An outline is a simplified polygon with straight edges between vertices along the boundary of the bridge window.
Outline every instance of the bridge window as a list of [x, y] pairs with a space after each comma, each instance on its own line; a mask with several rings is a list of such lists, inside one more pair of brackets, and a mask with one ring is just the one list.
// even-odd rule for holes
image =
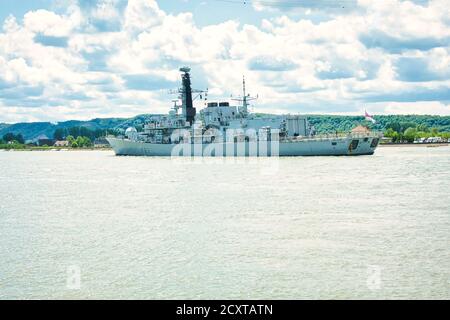
[[360, 140], [355, 140], [357, 139], [353, 140], [352, 141], [349, 147], [350, 150], [354, 150], [358, 147], [359, 141]]
[[378, 145], [379, 141], [379, 140], [378, 138], [374, 138], [371, 143], [370, 147], [373, 148], [374, 148]]

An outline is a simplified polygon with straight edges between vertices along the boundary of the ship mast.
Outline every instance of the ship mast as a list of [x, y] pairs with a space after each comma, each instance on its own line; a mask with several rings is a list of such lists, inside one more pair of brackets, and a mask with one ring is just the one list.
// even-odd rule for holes
[[185, 116], [186, 121], [192, 125], [196, 114], [196, 110], [193, 106], [192, 92], [190, 76], [190, 68], [184, 67], [179, 69], [182, 73], [182, 88], [180, 88], [181, 97], [182, 103], [182, 114], [184, 118]]
[[[191, 126], [195, 120], [196, 113], [196, 109], [193, 105], [193, 101], [199, 96], [203, 93], [207, 94], [207, 90], [200, 90], [192, 89], [191, 86], [190, 67], [183, 67], [178, 70], [183, 73], [181, 74], [182, 82], [182, 87], [178, 89], [178, 93], [180, 94], [179, 98], [181, 99], [182, 103], [181, 107], [182, 111], [182, 115]], [[199, 93], [194, 99], [192, 95], [194, 93]], [[176, 93], [172, 89], [169, 93]], [[179, 107], [175, 105], [175, 108], [179, 108]]]
[[246, 94], [245, 81], [245, 76], [243, 76], [243, 111], [246, 112], [247, 112], [247, 105], [248, 107]]
[[243, 89], [243, 93], [242, 97], [238, 97], [234, 99], [231, 99], [237, 101], [242, 102], [242, 107], [238, 109], [240, 109], [240, 112], [245, 118], [248, 114], [248, 108], [249, 104], [248, 102], [252, 100], [256, 100], [258, 97], [259, 96], [253, 97], [251, 97], [250, 94], [248, 94], [246, 93], [246, 89], [245, 76], [243, 76], [243, 83], [242, 81]]

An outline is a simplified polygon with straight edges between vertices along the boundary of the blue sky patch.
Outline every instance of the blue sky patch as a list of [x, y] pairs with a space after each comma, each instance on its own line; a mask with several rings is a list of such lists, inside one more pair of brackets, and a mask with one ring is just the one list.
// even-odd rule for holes
[[68, 38], [66, 37], [62, 37], [48, 36], [41, 34], [37, 34], [34, 39], [36, 42], [46, 46], [59, 47], [63, 48], [68, 46]]

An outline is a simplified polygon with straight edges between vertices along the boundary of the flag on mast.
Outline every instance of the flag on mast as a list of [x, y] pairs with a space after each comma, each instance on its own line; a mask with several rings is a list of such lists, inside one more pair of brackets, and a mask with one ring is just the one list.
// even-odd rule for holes
[[376, 121], [372, 116], [368, 114], [366, 110], [365, 111], [365, 119], [369, 121], [370, 121], [375, 124], [376, 122]]

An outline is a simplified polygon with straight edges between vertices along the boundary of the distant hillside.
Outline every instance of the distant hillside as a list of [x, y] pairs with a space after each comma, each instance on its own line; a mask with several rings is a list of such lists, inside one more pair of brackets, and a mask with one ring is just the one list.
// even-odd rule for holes
[[0, 131], [10, 126], [10, 124], [0, 123]]
[[[436, 128], [444, 132], [450, 132], [450, 116], [412, 115], [389, 115], [375, 116], [377, 123], [373, 124], [365, 120], [360, 116], [345, 116], [323, 115], [308, 115], [310, 123], [314, 125], [316, 131], [320, 133], [337, 131], [342, 132], [347, 132], [359, 124], [367, 125], [374, 130], [383, 131], [390, 127], [398, 131], [402, 131], [409, 127], [424, 126], [430, 128]], [[144, 114], [129, 118], [100, 118], [87, 121], [80, 121], [74, 120], [62, 122], [55, 124], [48, 122], [22, 123], [10, 124], [0, 124], [0, 137], [7, 133], [22, 134], [26, 140], [32, 140], [43, 134], [52, 139], [56, 129], [60, 128], [85, 127], [91, 130], [120, 129], [125, 129], [130, 126], [142, 126], [145, 121], [154, 115], [148, 114]], [[261, 117], [266, 115], [259, 114]]]
[[344, 132], [348, 131], [360, 124], [368, 125], [372, 130], [383, 131], [389, 128], [393, 128], [398, 131], [402, 131], [409, 127], [424, 126], [430, 128], [436, 128], [443, 132], [450, 132], [450, 116], [413, 115], [386, 115], [374, 116], [376, 123], [374, 124], [365, 120], [363, 116], [345, 116], [323, 115], [308, 115], [309, 120], [314, 126], [318, 132], [331, 132], [335, 131]]
[[[399, 131], [404, 131], [406, 128], [411, 127], [424, 126], [430, 128], [428, 129], [435, 128], [442, 132], [450, 132], [450, 116], [415, 115], [386, 115], [374, 116], [377, 123], [373, 124], [361, 116], [348, 116], [326, 115], [308, 115], [308, 120], [315, 128], [317, 132], [322, 133], [339, 131], [337, 132], [347, 132], [360, 124], [370, 127], [372, 130], [383, 131], [390, 127]], [[270, 116], [269, 114], [265, 114], [259, 113], [258, 116]]]
[[22, 134], [26, 140], [33, 140], [42, 135], [52, 138], [56, 129], [63, 128], [79, 127], [80, 126], [85, 127], [91, 130], [95, 130], [99, 129], [103, 130], [108, 129], [125, 129], [130, 126], [142, 125], [151, 115], [139, 115], [130, 119], [122, 118], [99, 118], [87, 121], [72, 120], [58, 123], [42, 122], [8, 124], [0, 124], [0, 137], [7, 133]]

